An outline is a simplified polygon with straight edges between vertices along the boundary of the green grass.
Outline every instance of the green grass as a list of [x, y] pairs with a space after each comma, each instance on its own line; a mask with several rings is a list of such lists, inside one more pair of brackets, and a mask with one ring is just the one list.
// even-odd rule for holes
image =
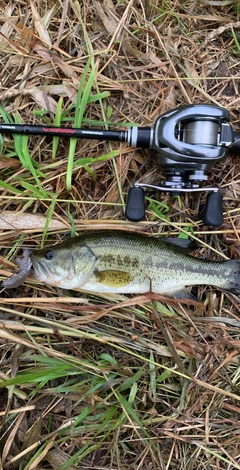
[[238, 41], [236, 33], [235, 32], [233, 27], [231, 30], [234, 41], [238, 54], [240, 54], [240, 45]]
[[[179, 302], [159, 296], [97, 296], [92, 293], [60, 291], [29, 277], [17, 290], [2, 290], [0, 297], [0, 420], [0, 467], [4, 470], [125, 469], [152, 470], [228, 470], [239, 469], [239, 302], [237, 297], [208, 286], [198, 287], [199, 303]], [[101, 16], [97, 1], [31, 2], [0, 2], [1, 32], [1, 117], [2, 121], [74, 127], [128, 128], [133, 125], [151, 126], [161, 114], [177, 106], [195, 102], [219, 104], [229, 110], [233, 126], [238, 129], [239, 41], [237, 27], [229, 27], [236, 22], [239, 6], [231, 1], [212, 6], [209, 2], [154, 2], [152, 10], [147, 2], [100, 2], [105, 16]], [[126, 221], [123, 211], [128, 189], [137, 180], [153, 182], [162, 180], [163, 172], [156, 164], [156, 152], [129, 148], [126, 144], [36, 136], [0, 136], [0, 194], [1, 280], [14, 273], [15, 258], [21, 255], [21, 248], [49, 246], [87, 230], [121, 229], [171, 237], [188, 237], [197, 241], [200, 257], [218, 259], [239, 258], [239, 175], [237, 157], [229, 157], [211, 167], [210, 183], [220, 185], [224, 198], [224, 224], [218, 228], [204, 227], [198, 214], [205, 199], [203, 194], [184, 195], [179, 198], [146, 192], [146, 219], [136, 224]], [[6, 212], [12, 216], [12, 226], [6, 230], [2, 225]], [[54, 220], [63, 222], [63, 229], [53, 230], [51, 225]], [[35, 224], [28, 229], [27, 216], [32, 216]], [[38, 217], [43, 218], [45, 226], [39, 230]], [[35, 99], [37, 90], [43, 98], [41, 103]], [[14, 224], [21, 219], [21, 226]]]

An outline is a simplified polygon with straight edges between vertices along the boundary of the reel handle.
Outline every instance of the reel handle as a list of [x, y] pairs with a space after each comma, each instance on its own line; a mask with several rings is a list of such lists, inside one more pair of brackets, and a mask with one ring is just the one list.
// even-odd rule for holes
[[234, 131], [233, 135], [234, 139], [233, 144], [229, 149], [229, 153], [232, 154], [240, 154], [240, 132], [236, 132]]
[[[206, 200], [206, 204], [203, 212], [202, 219], [204, 224], [208, 226], [216, 227], [220, 226], [223, 222], [223, 205], [222, 203], [223, 199], [221, 194], [217, 188], [185, 188], [176, 189], [179, 193], [186, 192], [198, 192], [211, 191], [208, 195]], [[170, 192], [169, 188], [162, 186], [158, 186], [147, 184], [136, 183], [129, 191], [128, 196], [126, 207], [125, 215], [127, 219], [133, 222], [138, 222], [144, 219], [145, 214], [144, 191], [142, 186], [151, 189], [162, 191], [166, 191]]]
[[215, 227], [220, 226], [223, 222], [223, 214], [222, 199], [223, 201], [222, 194], [219, 192], [215, 192], [213, 191], [207, 195], [206, 204], [203, 212], [202, 219], [204, 224], [210, 226]]
[[127, 219], [133, 222], [137, 222], [143, 220], [145, 216], [145, 212], [144, 191], [141, 187], [137, 186], [133, 186], [129, 191], [128, 193], [128, 197], [126, 207], [125, 215]]

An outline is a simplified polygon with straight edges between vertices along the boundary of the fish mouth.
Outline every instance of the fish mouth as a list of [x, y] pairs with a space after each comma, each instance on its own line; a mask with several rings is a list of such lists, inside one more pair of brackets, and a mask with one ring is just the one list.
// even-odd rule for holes
[[47, 265], [44, 261], [40, 261], [35, 258], [34, 255], [31, 255], [31, 259], [33, 267], [38, 277], [41, 271], [45, 276], [47, 276], [49, 275], [49, 269]]

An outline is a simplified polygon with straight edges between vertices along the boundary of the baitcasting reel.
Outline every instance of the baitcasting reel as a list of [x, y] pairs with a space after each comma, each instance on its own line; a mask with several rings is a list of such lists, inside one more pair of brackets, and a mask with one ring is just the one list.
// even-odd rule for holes
[[204, 191], [211, 191], [208, 196], [203, 215], [203, 221], [207, 226], [220, 226], [223, 220], [222, 197], [217, 187], [208, 187], [200, 188], [199, 184], [208, 179], [207, 174], [212, 164], [225, 158], [230, 153], [236, 153], [240, 151], [240, 133], [234, 133], [229, 122], [230, 118], [228, 111], [215, 105], [205, 104], [194, 104], [177, 108], [160, 116], [153, 127], [140, 127], [134, 126], [125, 131], [114, 131], [97, 129], [93, 130], [61, 127], [39, 126], [24, 124], [0, 124], [0, 132], [15, 134], [48, 135], [113, 141], [126, 142], [132, 147], [137, 147], [149, 149], [153, 149], [158, 152], [157, 164], [163, 168], [167, 179], [159, 185], [152, 185], [137, 183], [130, 189], [126, 207], [126, 217], [132, 221], [141, 221], [145, 215], [144, 192], [143, 187], [163, 191], [169, 191], [173, 196], [183, 192]]
[[150, 134], [149, 147], [158, 151], [157, 164], [163, 168], [167, 179], [158, 185], [135, 183], [129, 192], [126, 210], [126, 217], [132, 221], [139, 221], [143, 219], [145, 214], [144, 194], [143, 187], [156, 190], [167, 191], [174, 195], [178, 195], [184, 192], [205, 191], [211, 191], [208, 195], [202, 219], [205, 224], [211, 226], [219, 226], [223, 221], [222, 196], [217, 187], [209, 187], [199, 188], [199, 183], [208, 180], [207, 173], [212, 164], [226, 157], [230, 150], [235, 152], [240, 149], [240, 134], [234, 134], [229, 121], [229, 113], [223, 108], [212, 105], [187, 105], [173, 110], [164, 114], [158, 118]]

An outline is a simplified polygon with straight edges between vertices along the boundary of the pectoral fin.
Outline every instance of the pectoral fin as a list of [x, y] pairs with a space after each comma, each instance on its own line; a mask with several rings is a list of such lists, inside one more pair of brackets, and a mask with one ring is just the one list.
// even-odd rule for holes
[[128, 284], [129, 284], [132, 279], [132, 276], [128, 273], [123, 271], [113, 270], [104, 270], [102, 271], [98, 271], [94, 273], [96, 275], [97, 279], [98, 282], [103, 284], [109, 287], [116, 288], [120, 288]]

